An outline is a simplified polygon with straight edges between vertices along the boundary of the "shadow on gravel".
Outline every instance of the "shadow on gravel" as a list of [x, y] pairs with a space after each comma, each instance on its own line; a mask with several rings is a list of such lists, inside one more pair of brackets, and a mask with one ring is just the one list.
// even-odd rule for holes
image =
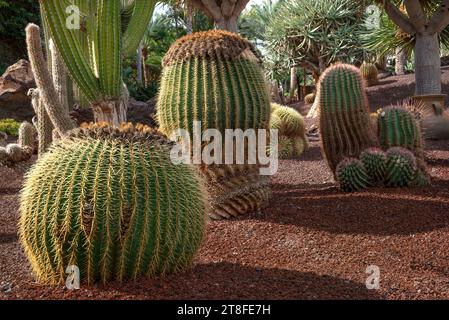
[[18, 236], [17, 234], [5, 233], [0, 233], [0, 244], [2, 244], [16, 242], [18, 241]]
[[317, 186], [306, 186], [288, 190], [277, 184], [271, 204], [258, 219], [283, 224], [291, 224], [296, 226], [340, 234], [402, 235], [406, 235], [426, 232], [447, 227], [449, 226], [449, 181], [435, 181], [433, 187], [422, 189], [370, 189], [364, 192], [352, 193], [343, 193], [335, 187], [321, 188]]
[[322, 276], [312, 273], [305, 273], [287, 270], [259, 268], [230, 263], [198, 264], [192, 271], [184, 274], [175, 275], [159, 281], [143, 281], [130, 286], [126, 285], [111, 286], [114, 290], [128, 295], [141, 294], [148, 298], [167, 299], [209, 299], [213, 300], [218, 299], [303, 299], [383, 299], [380, 295], [373, 290], [368, 290], [363, 282], [359, 283], [329, 276]]

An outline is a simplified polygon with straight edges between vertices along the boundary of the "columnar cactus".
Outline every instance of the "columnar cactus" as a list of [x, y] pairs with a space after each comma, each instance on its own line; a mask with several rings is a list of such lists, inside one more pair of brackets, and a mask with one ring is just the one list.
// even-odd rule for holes
[[[226, 129], [268, 129], [270, 113], [269, 95], [261, 67], [261, 58], [253, 45], [236, 34], [224, 31], [215, 31], [200, 32], [180, 38], [172, 45], [163, 60], [163, 69], [157, 107], [157, 114], [160, 130], [168, 136], [180, 129], [186, 129], [192, 137], [194, 122], [201, 121], [201, 131], [209, 128], [218, 130], [224, 135]], [[204, 166], [200, 169], [211, 191], [212, 210], [209, 215], [213, 218], [228, 218], [237, 214], [243, 214], [265, 206], [270, 187], [258, 173], [259, 165], [247, 165], [252, 174], [250, 178], [242, 176], [245, 172], [232, 165], [220, 165], [216, 166]], [[227, 172], [223, 177], [219, 172]], [[219, 181], [214, 177], [221, 177]]]
[[64, 284], [66, 267], [74, 265], [79, 268], [82, 281], [88, 284], [113, 280], [135, 279], [140, 276], [151, 277], [184, 270], [189, 267], [204, 235], [206, 211], [205, 192], [195, 169], [187, 165], [174, 165], [170, 159], [171, 142], [152, 129], [125, 125], [118, 129], [103, 124], [69, 131], [64, 138], [54, 143], [46, 154], [42, 156], [28, 174], [21, 196], [20, 239], [38, 281], [48, 284]]
[[370, 147], [374, 147], [378, 145], [377, 139], [371, 125], [368, 107], [368, 103], [364, 83], [359, 70], [353, 66], [345, 64], [337, 64], [327, 69], [322, 75], [318, 87], [317, 99], [319, 99], [320, 117], [320, 127], [323, 151], [326, 159], [330, 168], [334, 173], [338, 164], [345, 158], [358, 158], [361, 152]]
[[[66, 4], [59, 0], [40, 0], [41, 12], [44, 21], [44, 25], [48, 27], [48, 37], [52, 39], [65, 64], [71, 78], [92, 107], [96, 121], [106, 121], [117, 126], [126, 120], [126, 112], [128, 101], [121, 100], [121, 92], [123, 87], [121, 63], [123, 58], [135, 52], [145, 32], [152, 15], [156, 1], [152, 0], [130, 0], [125, 2], [126, 8], [121, 7], [122, 0], [91, 0], [85, 1], [75, 0], [74, 2], [80, 9], [83, 26], [79, 28], [68, 28], [66, 24]], [[122, 19], [122, 14], [124, 10], [129, 11], [126, 25]]]
[[201, 32], [178, 39], [170, 48], [163, 61], [163, 70], [158, 101], [158, 110], [157, 114], [161, 131], [169, 136], [174, 131], [180, 128], [193, 132], [193, 121], [202, 121], [202, 130], [210, 128], [219, 129], [223, 134], [225, 129], [264, 129], [268, 127], [270, 112], [269, 94], [265, 83], [260, 64], [260, 58], [252, 44], [235, 34], [224, 31], [213, 31]]
[[369, 175], [365, 169], [361, 161], [355, 158], [344, 158], [338, 165], [336, 169], [336, 176], [342, 190], [348, 192], [353, 192], [361, 190], [371, 186]]
[[365, 80], [367, 85], [370, 86], [374, 85], [378, 83], [378, 70], [375, 64], [371, 63], [363, 63], [360, 68], [360, 71], [364, 80]]
[[403, 187], [411, 185], [416, 178], [418, 173], [417, 163], [414, 155], [408, 150], [404, 148], [398, 147], [392, 147], [387, 152], [387, 176], [385, 182], [387, 186], [394, 187]]

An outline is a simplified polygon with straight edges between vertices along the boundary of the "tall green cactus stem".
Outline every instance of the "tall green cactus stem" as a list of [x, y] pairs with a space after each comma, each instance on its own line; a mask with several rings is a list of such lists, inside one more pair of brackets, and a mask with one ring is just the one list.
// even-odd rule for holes
[[392, 187], [401, 187], [410, 186], [416, 178], [418, 173], [418, 170], [415, 156], [408, 150], [404, 148], [398, 147], [394, 147], [387, 150], [387, 176], [385, 182], [386, 185]]
[[19, 131], [18, 144], [22, 147], [28, 147], [32, 149], [34, 152], [35, 148], [35, 141], [36, 129], [33, 125], [26, 121], [21, 124]]
[[46, 284], [61, 284], [65, 282], [67, 266], [74, 265], [79, 268], [82, 282], [89, 284], [114, 280], [136, 279], [141, 276], [154, 277], [184, 270], [189, 267], [202, 241], [205, 229], [206, 213], [205, 191], [194, 167], [187, 165], [174, 165], [169, 157], [172, 143], [152, 129], [127, 125], [117, 128], [101, 125], [97, 125], [74, 130], [51, 146], [51, 150], [42, 157], [28, 174], [21, 195], [19, 232], [21, 241], [34, 273], [39, 281]]
[[84, 30], [67, 28], [66, 23], [66, 5], [59, 0], [40, 0], [41, 13], [61, 56], [65, 63], [69, 74], [82, 94], [78, 95], [86, 98], [92, 107], [96, 121], [100, 122], [105, 121], [117, 126], [121, 123], [126, 121], [126, 114], [128, 102], [121, 100], [122, 81], [121, 74], [121, 63], [123, 58], [136, 50], [145, 32], [152, 15], [156, 1], [152, 0], [144, 1], [132, 1], [133, 9], [125, 30], [122, 30], [121, 11], [121, 0], [107, 0], [85, 1], [75, 0], [75, 4], [79, 6], [85, 19]]
[[67, 79], [67, 72], [64, 65], [62, 60], [53, 41], [50, 39], [49, 49], [51, 57], [50, 62], [51, 60], [51, 73], [56, 93], [59, 99], [60, 105], [63, 113], [68, 114], [69, 110]]
[[235, 34], [224, 31], [212, 30], [214, 31], [200, 32], [180, 38], [172, 45], [163, 61], [164, 66], [158, 101], [158, 111], [157, 115], [161, 131], [168, 135], [180, 128], [186, 129], [192, 134], [194, 121], [202, 121], [202, 130], [210, 128], [218, 129], [222, 134], [227, 129], [265, 129], [269, 126], [270, 106], [270, 100], [260, 63], [260, 59], [252, 44]]
[[342, 190], [346, 192], [353, 192], [361, 190], [371, 186], [370, 178], [361, 161], [357, 159], [353, 158], [344, 158], [338, 165], [336, 169], [336, 176]]
[[[194, 121], [200, 121], [202, 133], [209, 128], [218, 130], [224, 135], [226, 129], [269, 129], [270, 103], [268, 89], [264, 80], [260, 57], [252, 44], [236, 34], [224, 31], [215, 31], [200, 32], [180, 38], [172, 45], [163, 60], [163, 71], [158, 99], [157, 114], [159, 124], [162, 132], [169, 136], [180, 128], [188, 131], [192, 140]], [[212, 210], [209, 214], [213, 219], [228, 218], [256, 210], [266, 205], [270, 194], [268, 178], [259, 175], [259, 165], [248, 165], [249, 175], [237, 165], [201, 166], [200, 171], [204, 177], [211, 193]], [[224, 176], [219, 172], [225, 172]]]
[[323, 151], [325, 157], [331, 170], [335, 172], [338, 163], [347, 157], [358, 158], [360, 154], [364, 149], [377, 146], [378, 142], [370, 123], [367, 97], [363, 80], [358, 69], [353, 66], [345, 64], [337, 64], [327, 69], [322, 75], [318, 87], [318, 92], [317, 97], [320, 110], [320, 127]]
[[385, 180], [387, 167], [386, 163], [387, 161], [387, 157], [384, 151], [378, 148], [370, 148], [363, 151], [360, 156], [360, 159], [370, 178], [373, 183], [381, 183]]
[[36, 128], [38, 132], [38, 155], [39, 157], [45, 153], [52, 142], [53, 125], [46, 111], [44, 103], [40, 98], [39, 89], [30, 89], [28, 94], [31, 98], [33, 108], [37, 116]]
[[58, 95], [56, 91], [43, 54], [40, 36], [40, 30], [38, 26], [33, 24], [29, 24], [26, 29], [26, 36], [28, 52], [31, 65], [38, 89], [40, 98], [45, 106], [46, 111], [58, 133], [63, 137], [67, 131], [74, 128], [75, 126], [71, 120], [68, 113], [62, 111]]
[[364, 80], [365, 80], [367, 85], [370, 86], [374, 85], [378, 83], [378, 70], [375, 64], [371, 63], [365, 63], [365, 62], [360, 66], [360, 71]]

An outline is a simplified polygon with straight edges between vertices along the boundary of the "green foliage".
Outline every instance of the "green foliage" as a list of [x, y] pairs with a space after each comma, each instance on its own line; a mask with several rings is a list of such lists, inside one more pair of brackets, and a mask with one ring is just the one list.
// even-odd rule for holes
[[358, 17], [358, 12], [360, 8], [360, 2], [352, 0], [324, 0], [320, 1], [312, 0], [287, 0], [281, 4], [268, 25], [266, 38], [271, 55], [279, 57], [277, 61], [283, 61], [287, 64], [297, 64], [306, 66], [310, 70], [318, 71], [336, 61], [352, 62], [361, 61], [363, 54], [357, 34], [362, 27]]
[[23, 40], [25, 36], [24, 30], [27, 24], [31, 22], [35, 23], [39, 23], [39, 3], [35, 0], [0, 0], [0, 39], [17, 40]]
[[9, 135], [12, 136], [18, 136], [19, 132], [19, 129], [21, 124], [13, 119], [1, 119], [0, 122], [0, 132], [4, 132]]
[[82, 281], [90, 284], [115, 280], [135, 279], [141, 276], [154, 277], [184, 270], [189, 267], [201, 243], [204, 233], [206, 208], [204, 190], [195, 169], [187, 165], [174, 165], [170, 158], [171, 143], [162, 136], [147, 128], [140, 130], [125, 125], [120, 129], [98, 126], [93, 128], [79, 129], [71, 132], [68, 137], [58, 141], [37, 163], [28, 174], [21, 197], [20, 239], [38, 281], [49, 284], [64, 284], [67, 266], [74, 265], [79, 268]]

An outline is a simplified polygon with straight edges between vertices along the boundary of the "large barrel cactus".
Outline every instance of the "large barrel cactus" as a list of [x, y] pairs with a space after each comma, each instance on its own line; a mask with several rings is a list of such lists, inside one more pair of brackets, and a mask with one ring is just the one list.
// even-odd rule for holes
[[325, 71], [321, 77], [318, 89], [317, 99], [319, 99], [320, 117], [320, 127], [323, 151], [329, 166], [334, 173], [339, 162], [345, 158], [358, 158], [361, 152], [365, 149], [379, 145], [371, 124], [368, 106], [368, 102], [365, 90], [364, 83], [359, 70], [355, 66], [344, 64], [336, 64]]
[[74, 265], [79, 268], [82, 281], [90, 284], [99, 281], [134, 279], [140, 276], [158, 276], [182, 270], [189, 267], [195, 254], [201, 243], [204, 233], [206, 209], [204, 191], [195, 169], [187, 165], [173, 165], [170, 159], [171, 142], [152, 129], [125, 125], [119, 129], [101, 125], [95, 125], [88, 128], [76, 129], [53, 145], [28, 174], [21, 197], [20, 238], [35, 275], [40, 282], [51, 284], [63, 283], [66, 276], [65, 271], [68, 266]]
[[239, 36], [230, 32], [218, 31], [197, 32], [176, 41], [169, 50], [163, 61], [163, 71], [158, 102], [158, 110], [157, 114], [161, 131], [168, 135], [180, 128], [187, 129], [192, 133], [194, 121], [201, 121], [203, 130], [209, 128], [219, 129], [222, 133], [226, 129], [264, 129], [268, 127], [270, 112], [270, 98], [260, 65], [261, 60], [257, 52], [251, 44]]
[[[215, 30], [197, 33], [178, 39], [169, 50], [163, 61], [163, 70], [157, 108], [157, 116], [161, 131], [168, 136], [179, 129], [185, 129], [193, 136], [194, 121], [200, 121], [202, 131], [209, 129], [217, 129], [224, 135], [226, 129], [268, 129], [270, 113], [270, 98], [261, 67], [261, 60], [257, 51], [250, 42], [233, 33]], [[267, 203], [269, 192], [269, 187], [265, 177], [259, 175], [257, 164], [247, 164], [243, 166], [252, 172], [251, 176], [245, 176], [246, 170], [237, 170], [235, 165], [218, 164], [211, 166], [200, 166], [199, 170], [204, 177], [210, 191], [212, 208], [209, 214], [214, 219], [227, 218], [257, 210]]]

